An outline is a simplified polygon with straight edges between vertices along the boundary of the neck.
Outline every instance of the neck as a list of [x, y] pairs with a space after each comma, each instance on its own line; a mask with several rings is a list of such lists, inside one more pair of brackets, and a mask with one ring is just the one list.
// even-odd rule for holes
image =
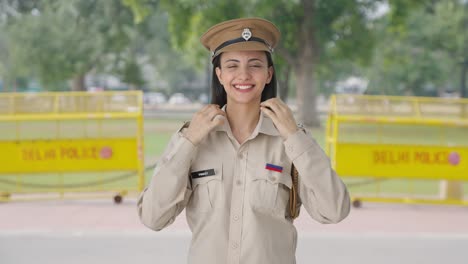
[[257, 125], [260, 117], [260, 106], [259, 102], [254, 103], [250, 104], [238, 104], [234, 102], [228, 102], [226, 110], [227, 118], [233, 134], [241, 145], [252, 133]]

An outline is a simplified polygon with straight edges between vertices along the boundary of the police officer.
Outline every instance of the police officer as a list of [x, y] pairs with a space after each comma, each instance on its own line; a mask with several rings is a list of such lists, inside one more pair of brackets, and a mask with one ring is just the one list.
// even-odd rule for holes
[[192, 120], [175, 133], [158, 163], [150, 183], [138, 199], [138, 211], [142, 223], [152, 229], [158, 231], [171, 224], [179, 213], [185, 208], [188, 225], [193, 233], [188, 260], [192, 264], [249, 263], [287, 264], [295, 262], [297, 235], [290, 209], [290, 194], [294, 186], [291, 174], [293, 165], [299, 173], [297, 185], [298, 198], [297, 202], [302, 204], [311, 217], [321, 223], [337, 223], [349, 215], [350, 203], [347, 189], [331, 167], [329, 159], [311, 136], [303, 129], [298, 128], [291, 111], [286, 104], [276, 97], [276, 83], [274, 67], [271, 54], [280, 37], [280, 33], [276, 26], [267, 20], [256, 18], [242, 18], [223, 22], [212, 27], [201, 37], [202, 44], [212, 52], [213, 73], [212, 90], [212, 103], [204, 107], [193, 116]]

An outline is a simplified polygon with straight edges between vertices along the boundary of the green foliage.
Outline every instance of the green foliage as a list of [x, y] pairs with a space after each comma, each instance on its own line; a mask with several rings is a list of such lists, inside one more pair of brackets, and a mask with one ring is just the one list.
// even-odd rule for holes
[[142, 74], [141, 69], [137, 63], [133, 60], [125, 64], [122, 74], [122, 81], [128, 83], [132, 84], [138, 87], [142, 87], [145, 83]]
[[[5, 24], [0, 26], [7, 34], [0, 35], [0, 78], [5, 80], [12, 76], [29, 76], [29, 78], [38, 78], [47, 89], [63, 89], [65, 81], [84, 75], [90, 72], [97, 74], [109, 73], [118, 76], [132, 87], [146, 86], [145, 78], [155, 83], [154, 74], [160, 83], [167, 82], [171, 91], [178, 90], [199, 77], [195, 67], [186, 61], [184, 54], [175, 52], [169, 39], [175, 35], [168, 34], [168, 16], [159, 9], [158, 0], [115, 0], [111, 1], [83, 0], [60, 1], [56, 0], [26, 1], [20, 6], [11, 3], [16, 15], [8, 14]], [[149, 75], [145, 74], [150, 69], [154, 69]], [[142, 68], [147, 67], [144, 73]], [[153, 89], [159, 87], [147, 87]]]
[[[127, 68], [119, 65], [126, 62], [125, 57], [133, 55], [131, 51], [133, 43], [131, 38], [134, 34], [135, 28], [130, 10], [122, 5], [120, 1], [92, 1], [82, 0], [60, 1], [38, 1], [35, 12], [24, 13], [10, 20], [6, 29], [9, 34], [10, 48], [11, 55], [15, 63], [19, 67], [18, 72], [38, 77], [45, 86], [49, 85], [81, 75], [85, 74], [93, 69], [99, 69], [111, 72], [121, 72], [120, 68]], [[135, 82], [139, 82], [138, 78]]]
[[[170, 31], [174, 42], [181, 50], [194, 51], [194, 55], [199, 55], [198, 43], [192, 43], [192, 39], [198, 40], [202, 33], [211, 26], [216, 23], [229, 19], [247, 16], [263, 17], [272, 21], [279, 27], [282, 34], [281, 48], [289, 52], [293, 57], [297, 56], [297, 51], [300, 47], [301, 26], [304, 21], [304, 12], [303, 3], [299, 1], [271, 0], [247, 0], [242, 1], [163, 1], [163, 5], [168, 11], [170, 15]], [[306, 29], [313, 30], [319, 43], [321, 55], [331, 53], [334, 57], [349, 58], [357, 58], [363, 61], [369, 61], [373, 42], [368, 19], [365, 12], [374, 7], [376, 1], [359, 1], [337, 0], [335, 1], [316, 1], [316, 11], [312, 25], [308, 25]]]
[[395, 31], [391, 20], [384, 18], [378, 28], [380, 41], [375, 51], [375, 56], [373, 64], [368, 71], [370, 82], [369, 92], [379, 94], [395, 94], [436, 95], [438, 90], [454, 90], [458, 85], [459, 62], [463, 55], [463, 34], [467, 32], [463, 28], [463, 7], [460, 1], [436, 1], [432, 7], [416, 8], [408, 11], [407, 17], [398, 28], [405, 30]]
[[141, 23], [151, 12], [151, 6], [157, 4], [158, 1], [146, 0], [122, 0], [122, 4], [127, 7], [130, 8], [133, 14], [134, 18], [134, 23], [137, 24]]
[[[144, 86], [142, 65], [152, 65], [158, 81], [166, 82], [171, 92], [187, 89], [194, 83], [200, 84], [204, 74], [209, 74], [209, 54], [199, 42], [200, 35], [213, 24], [232, 18], [252, 16], [261, 17], [271, 20], [281, 29], [282, 39], [274, 55], [279, 81], [285, 80], [294, 85], [294, 74], [300, 66], [301, 53], [311, 39], [314, 46], [313, 67], [308, 74], [315, 77], [310, 80], [309, 90], [316, 84], [321, 93], [332, 94], [336, 83], [350, 76], [361, 76], [370, 80], [368, 93], [429, 95], [437, 89], [456, 89], [459, 85], [460, 63], [468, 58], [466, 41], [468, 33], [462, 21], [468, 19], [468, 13], [460, 0], [332, 0], [227, 0], [223, 1], [205, 0], [117, 0], [108, 1], [88, 0], [6, 0], [0, 2], [0, 78], [8, 86], [31, 77], [38, 77], [47, 88], [63, 89], [67, 80], [92, 71], [96, 73], [109, 73], [120, 76], [125, 82], [139, 87]], [[389, 12], [376, 20], [371, 14], [383, 3], [388, 3]]]
[[[171, 35], [168, 31], [168, 15], [158, 10], [146, 18], [143, 24], [147, 25], [146, 32], [153, 32], [144, 34], [153, 34], [154, 36], [150, 37], [144, 42], [143, 49], [147, 59], [147, 62], [155, 67], [156, 78], [167, 83], [167, 89], [161, 89], [161, 87], [148, 87], [151, 89], [163, 90], [167, 93], [171, 93], [178, 92], [187, 88], [188, 85], [197, 81], [200, 77], [199, 68], [193, 66], [193, 65], [184, 53], [177, 51], [173, 47], [171, 40]], [[192, 57], [192, 62], [194, 61]]]

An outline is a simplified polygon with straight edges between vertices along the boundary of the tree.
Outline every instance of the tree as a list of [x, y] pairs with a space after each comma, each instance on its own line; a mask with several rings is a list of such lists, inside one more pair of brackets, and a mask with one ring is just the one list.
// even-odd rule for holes
[[[22, 70], [37, 75], [43, 84], [48, 85], [61, 81], [71, 79], [73, 80], [72, 90], [84, 90], [84, 77], [90, 71], [96, 68], [107, 71], [122, 73], [124, 69], [131, 66], [125, 66], [127, 62], [131, 64], [136, 62], [128, 57], [133, 56], [132, 45], [138, 45], [132, 42], [131, 36], [135, 29], [132, 12], [119, 1], [100, 1], [76, 0], [66, 1], [51, 0], [36, 2], [31, 12], [20, 13], [9, 20], [7, 29], [11, 42], [10, 49], [12, 56], [17, 64], [22, 66]], [[134, 84], [141, 84], [137, 78]], [[130, 67], [140, 67], [137, 63]]]
[[285, 61], [285, 65], [279, 71], [282, 78], [289, 78], [289, 72], [293, 72], [295, 76], [298, 107], [298, 120], [308, 125], [319, 125], [319, 121], [315, 103], [316, 91], [314, 74], [320, 65], [324, 65], [335, 58], [340, 57], [352, 59], [357, 58], [362, 61], [369, 60], [373, 42], [370, 28], [371, 26], [366, 12], [373, 8], [377, 1], [351, 1], [347, 0], [327, 1], [312, 0], [290, 1], [282, 0], [268, 1], [264, 0], [224, 1], [162, 1], [170, 14], [170, 30], [176, 45], [189, 51], [195, 57], [207, 58], [199, 55], [201, 48], [193, 49], [199, 47], [198, 38], [209, 26], [227, 19], [245, 16], [254, 16], [265, 17], [278, 25], [283, 35], [282, 43], [277, 50], [279, 55]]
[[[146, 35], [147, 39], [144, 43], [143, 49], [148, 63], [154, 66], [155, 70], [155, 77], [159, 80], [163, 80], [167, 88], [155, 87], [159, 90], [163, 90], [167, 93], [181, 92], [188, 89], [187, 86], [202, 82], [203, 68], [193, 67], [193, 59], [183, 53], [174, 49], [171, 43], [171, 35], [168, 31], [168, 15], [159, 9], [145, 17], [144, 23], [147, 28], [142, 34]], [[155, 36], [148, 37], [151, 33]], [[190, 63], [190, 59], [192, 59], [192, 63]]]
[[21, 12], [30, 11], [34, 6], [34, 0], [26, 0], [22, 1], [16, 0], [5, 0], [0, 2], [0, 78], [3, 82], [4, 86], [4, 90], [16, 91], [18, 83], [23, 79], [22, 74], [10, 53], [12, 43], [10, 43], [9, 37], [6, 33], [6, 27], [9, 21], [9, 18], [19, 15]]
[[460, 70], [460, 63], [465, 56], [463, 39], [466, 32], [463, 19], [464, 15], [462, 2], [456, 0], [448, 1], [434, 1], [430, 4], [410, 9], [405, 15], [405, 19], [395, 22], [390, 15], [383, 18], [378, 25], [379, 38], [374, 61], [368, 72], [370, 80], [369, 89], [370, 93], [387, 94], [435, 95], [443, 90], [454, 90], [458, 85], [458, 74]]

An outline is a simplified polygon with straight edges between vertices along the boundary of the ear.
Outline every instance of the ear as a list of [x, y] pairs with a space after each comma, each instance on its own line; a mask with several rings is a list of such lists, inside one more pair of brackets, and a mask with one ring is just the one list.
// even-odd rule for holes
[[215, 70], [216, 74], [221, 85], [223, 85], [222, 80], [221, 73], [221, 71], [220, 67], [216, 67]]
[[268, 76], [266, 82], [268, 84], [270, 83], [273, 76], [274, 71], [273, 66], [269, 66], [271, 67], [268, 67]]

